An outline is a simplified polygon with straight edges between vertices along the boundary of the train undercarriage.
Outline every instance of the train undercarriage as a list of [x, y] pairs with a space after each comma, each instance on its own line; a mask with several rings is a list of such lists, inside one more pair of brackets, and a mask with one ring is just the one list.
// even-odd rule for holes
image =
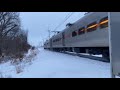
[[44, 48], [47, 49], [59, 52], [66, 52], [66, 51], [70, 52], [81, 53], [85, 53], [91, 55], [102, 55], [102, 58], [104, 58], [108, 60], [109, 61], [110, 61], [109, 54], [109, 47], [66, 47], [62, 48]]

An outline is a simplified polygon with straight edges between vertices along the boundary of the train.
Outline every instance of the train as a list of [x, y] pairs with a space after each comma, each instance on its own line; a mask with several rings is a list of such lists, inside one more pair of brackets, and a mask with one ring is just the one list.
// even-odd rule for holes
[[109, 38], [108, 19], [108, 12], [90, 12], [86, 14], [81, 18], [77, 21], [76, 22], [67, 24], [65, 29], [63, 30], [57, 34], [53, 36], [48, 40], [44, 43], [44, 49], [47, 49], [60, 52], [64, 52], [66, 51], [80, 53], [87, 53], [91, 55], [91, 54], [95, 55], [96, 54], [102, 54], [102, 57], [107, 58], [105, 59], [109, 60]]

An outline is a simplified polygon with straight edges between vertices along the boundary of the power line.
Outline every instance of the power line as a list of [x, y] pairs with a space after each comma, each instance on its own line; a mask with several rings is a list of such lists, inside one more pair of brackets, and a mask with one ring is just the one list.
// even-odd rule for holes
[[67, 15], [64, 21], [63, 21], [53, 30], [56, 31], [58, 27], [59, 27], [67, 20], [72, 16], [74, 12], [72, 12], [72, 13]]
[[70, 15], [70, 13], [66, 16], [65, 20], [60, 23], [54, 30], [55, 32], [58, 28], [59, 27], [67, 20], [75, 13], [73, 11]]
[[63, 21], [52, 31], [51, 31], [48, 26], [48, 33], [49, 35], [48, 36], [50, 40], [51, 32], [57, 32], [59, 31], [56, 31], [62, 24], [72, 16], [74, 12], [71, 13], [67, 14], [67, 16], [66, 16], [64, 21]]

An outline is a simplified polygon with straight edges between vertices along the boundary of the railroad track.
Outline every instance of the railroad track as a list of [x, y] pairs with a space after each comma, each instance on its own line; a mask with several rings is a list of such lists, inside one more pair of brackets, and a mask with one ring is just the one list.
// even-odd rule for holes
[[[70, 55], [75, 56], [86, 58], [92, 59], [93, 60], [100, 61], [108, 63], [111, 61], [105, 58], [101, 57], [100, 57], [89, 55], [84, 55], [79, 53], [69, 52], [59, 52], [57, 53], [62, 53]], [[53, 51], [56, 52], [58, 51]]]

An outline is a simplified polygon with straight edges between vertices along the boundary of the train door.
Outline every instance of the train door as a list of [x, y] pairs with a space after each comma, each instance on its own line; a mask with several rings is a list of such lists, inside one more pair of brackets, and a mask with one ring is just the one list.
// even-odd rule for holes
[[65, 46], [65, 32], [62, 32], [62, 45]]

